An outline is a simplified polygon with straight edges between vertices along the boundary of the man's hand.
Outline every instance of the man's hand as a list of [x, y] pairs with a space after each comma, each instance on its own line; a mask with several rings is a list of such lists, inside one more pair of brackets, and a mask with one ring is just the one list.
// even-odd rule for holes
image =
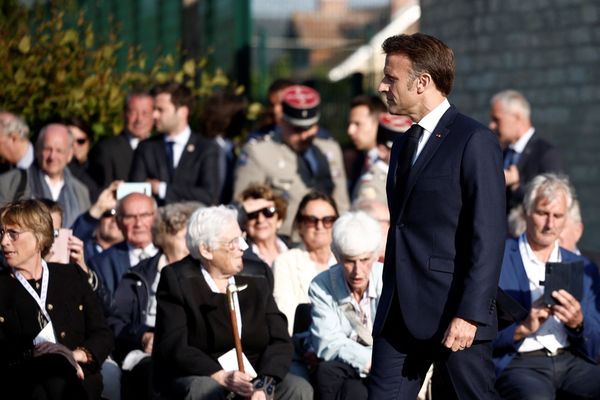
[[100, 219], [103, 213], [106, 211], [116, 208], [116, 192], [119, 185], [124, 181], [118, 180], [114, 181], [107, 187], [101, 192], [97, 200], [90, 208], [89, 212], [92, 217], [96, 219]]
[[149, 353], [150, 354], [152, 353], [153, 345], [153, 340], [154, 336], [153, 332], [145, 332], [142, 337], [142, 348], [145, 353]]
[[539, 297], [533, 304], [528, 316], [516, 329], [513, 338], [515, 342], [519, 341], [528, 336], [537, 332], [550, 315], [550, 310], [543, 302], [543, 297]]
[[454, 352], [470, 347], [473, 342], [477, 328], [476, 323], [456, 316], [450, 323], [444, 335], [442, 342], [444, 346], [450, 349]]
[[556, 316], [563, 324], [569, 328], [574, 329], [580, 327], [583, 322], [584, 317], [582, 311], [580, 303], [570, 293], [563, 289], [552, 292], [552, 296], [559, 304], [551, 306], [551, 313]]
[[254, 389], [250, 375], [237, 371], [229, 371], [220, 370], [210, 376], [212, 378], [228, 390], [237, 394], [243, 397], [250, 397], [253, 393]]
[[505, 183], [507, 187], [508, 187], [512, 190], [516, 190], [519, 186], [520, 180], [519, 173], [516, 165], [511, 165], [509, 168], [504, 170], [505, 179]]

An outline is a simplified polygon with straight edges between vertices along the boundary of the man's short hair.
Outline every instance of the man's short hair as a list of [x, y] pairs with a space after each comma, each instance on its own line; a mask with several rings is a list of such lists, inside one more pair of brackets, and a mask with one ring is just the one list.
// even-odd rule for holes
[[575, 192], [566, 176], [559, 175], [552, 173], [546, 173], [534, 177], [527, 186], [526, 189], [523, 202], [523, 207], [526, 215], [531, 215], [531, 213], [537, 200], [541, 198], [551, 201], [555, 199], [561, 192], [566, 196], [567, 204], [567, 210], [571, 207], [575, 196]]
[[530, 119], [531, 112], [531, 108], [530, 104], [524, 95], [520, 92], [512, 89], [507, 89], [509, 90], [504, 90], [497, 93], [492, 97], [490, 101], [490, 105], [493, 106], [497, 102], [501, 104], [503, 109], [510, 112], [516, 113], [521, 115], [527, 119]]
[[171, 101], [175, 106], [177, 108], [184, 106], [188, 108], [191, 115], [194, 105], [194, 98], [191, 89], [183, 84], [176, 82], [165, 82], [167, 83], [160, 84], [154, 87], [151, 92], [152, 96], [156, 97], [160, 94], [171, 94]]
[[406, 56], [412, 62], [412, 70], [410, 83], [421, 74], [426, 73], [430, 74], [438, 90], [447, 97], [450, 93], [452, 88], [455, 72], [455, 63], [453, 51], [444, 43], [440, 40], [432, 36], [421, 33], [416, 33], [411, 35], [403, 34], [389, 37], [384, 42], [382, 46], [384, 53], [388, 55], [399, 54]]
[[359, 106], [366, 106], [369, 110], [369, 114], [374, 116], [378, 118], [380, 114], [387, 111], [387, 107], [385, 103], [381, 99], [379, 96], [371, 95], [360, 95], [353, 98], [351, 102], [350, 107], [352, 109]]
[[45, 136], [48, 131], [51, 127], [59, 126], [64, 128], [67, 134], [68, 146], [73, 147], [74, 137], [72, 133], [67, 126], [61, 123], [52, 123], [45, 126], [41, 129], [39, 134], [36, 140], [35, 147], [36, 152], [38, 153], [42, 150]]
[[0, 120], [0, 134], [6, 135], [10, 133], [17, 133], [21, 139], [28, 139], [30, 135], [30, 130], [24, 119], [19, 116], [9, 112], [3, 112], [12, 116], [4, 121]]
[[134, 89], [128, 93], [125, 99], [125, 101], [123, 105], [125, 114], [129, 109], [129, 105], [132, 99], [135, 98], [140, 98], [147, 97], [152, 98], [153, 96], [150, 92], [150, 91], [142, 89]]

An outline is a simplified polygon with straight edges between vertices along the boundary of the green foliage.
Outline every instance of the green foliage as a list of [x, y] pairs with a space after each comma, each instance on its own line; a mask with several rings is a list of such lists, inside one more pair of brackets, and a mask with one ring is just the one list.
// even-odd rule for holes
[[[154, 84], [172, 80], [183, 82], [191, 88], [199, 104], [216, 89], [231, 86], [230, 81], [220, 69], [210, 73], [206, 69], [206, 60], [185, 60], [178, 66], [179, 54], [171, 54], [161, 57], [152, 65], [147, 65], [145, 58], [136, 48], [127, 49], [127, 62], [125, 68], [117, 69], [117, 53], [123, 47], [114, 31], [102, 40], [95, 35], [90, 22], [85, 20], [82, 13], [71, 22], [68, 15], [56, 7], [34, 7], [30, 9], [14, 4], [2, 10], [0, 17], [0, 100], [0, 107], [22, 115], [35, 133], [46, 121], [76, 116], [89, 122], [97, 138], [102, 136], [116, 134], [122, 129], [124, 100], [128, 91], [134, 88], [151, 88]], [[198, 109], [191, 115], [201, 115]]]

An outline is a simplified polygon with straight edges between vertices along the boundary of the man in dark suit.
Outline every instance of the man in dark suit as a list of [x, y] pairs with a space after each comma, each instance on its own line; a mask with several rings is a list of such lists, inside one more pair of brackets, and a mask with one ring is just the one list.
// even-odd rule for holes
[[[585, 259], [559, 246], [559, 237], [566, 224], [568, 211], [573, 201], [573, 195], [568, 181], [553, 174], [544, 174], [535, 177], [527, 188], [523, 204], [526, 217], [526, 231], [517, 239], [507, 239], [500, 279], [500, 287], [529, 311], [526, 317], [502, 329], [494, 343], [494, 360], [498, 376], [496, 387], [503, 399], [553, 399], [558, 392], [577, 399], [600, 399], [600, 366], [596, 362], [599, 353], [600, 331], [600, 310], [598, 304], [600, 280], [596, 266]], [[564, 288], [551, 293], [557, 304], [549, 306], [543, 303], [546, 262], [568, 262], [584, 261], [584, 271], [582, 296], [579, 300]]]
[[112, 246], [91, 259], [91, 267], [98, 277], [101, 285], [100, 296], [108, 310], [112, 303], [114, 294], [122, 276], [141, 261], [154, 256], [159, 251], [153, 244], [152, 226], [156, 217], [157, 206], [153, 198], [141, 193], [133, 193], [126, 196], [118, 202], [116, 213], [117, 223], [123, 235], [125, 240]]
[[386, 59], [383, 79], [378, 89], [386, 95], [390, 113], [409, 117], [417, 123], [394, 141], [387, 188], [391, 219], [383, 275], [384, 285], [373, 329], [374, 344], [369, 399], [414, 399], [432, 361], [447, 386], [446, 398], [477, 399], [495, 399], [491, 341], [495, 338], [497, 327], [495, 300], [506, 228], [501, 152], [496, 138], [487, 128], [457, 111], [447, 100], [454, 77], [454, 58], [452, 50], [439, 40], [426, 34], [390, 36], [383, 44]]
[[562, 160], [558, 149], [553, 145], [537, 135], [530, 119], [531, 107], [524, 95], [514, 90], [505, 90], [494, 95], [491, 100], [490, 120], [489, 127], [495, 132], [504, 148], [503, 160], [506, 187], [507, 213], [516, 206], [522, 203], [526, 184], [537, 175], [548, 172], [563, 173], [564, 171]]
[[157, 130], [162, 133], [142, 143], [136, 150], [130, 175], [130, 181], [146, 181], [151, 183], [153, 194], [160, 204], [165, 204], [180, 201], [198, 201], [206, 205], [212, 205], [218, 202], [221, 187], [219, 166], [220, 162], [220, 148], [215, 141], [191, 132], [188, 122], [193, 108], [193, 96], [189, 88], [179, 83], [171, 82], [156, 86], [152, 91], [155, 101], [154, 117]]
[[89, 157], [89, 174], [94, 178], [101, 189], [106, 187], [115, 180], [127, 180], [130, 172], [134, 151], [139, 143], [150, 136], [153, 126], [153, 112], [154, 100], [148, 92], [142, 91], [136, 91], [129, 93], [125, 102], [125, 129], [120, 135], [104, 139], [93, 148]]

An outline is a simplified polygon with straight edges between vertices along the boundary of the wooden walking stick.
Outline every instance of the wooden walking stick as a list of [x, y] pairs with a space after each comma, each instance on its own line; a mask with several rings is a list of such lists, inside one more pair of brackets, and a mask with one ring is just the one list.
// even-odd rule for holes
[[242, 353], [242, 348], [240, 336], [238, 331], [238, 327], [235, 306], [234, 298], [233, 294], [236, 292], [239, 292], [247, 288], [247, 285], [236, 286], [235, 284], [228, 284], [226, 292], [228, 300], [230, 317], [232, 325], [232, 330], [238, 364], [238, 368], [240, 372], [245, 372]]

